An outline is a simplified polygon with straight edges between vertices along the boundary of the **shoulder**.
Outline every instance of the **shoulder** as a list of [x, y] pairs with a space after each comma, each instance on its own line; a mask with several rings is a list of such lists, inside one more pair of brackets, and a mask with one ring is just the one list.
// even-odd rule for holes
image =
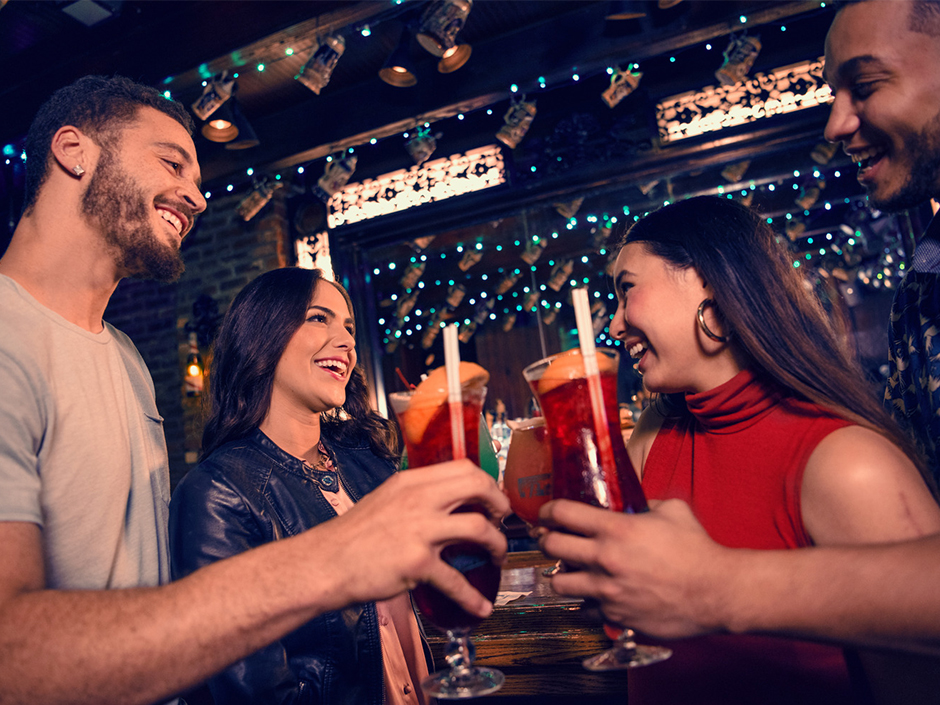
[[174, 493], [174, 499], [185, 494], [202, 494], [210, 491], [225, 494], [251, 495], [255, 488], [263, 484], [263, 477], [271, 463], [248, 439], [240, 439], [226, 444], [217, 449], [183, 477]]
[[913, 463], [900, 449], [879, 433], [859, 425], [849, 425], [834, 431], [821, 440], [808, 459], [802, 480], [801, 505], [806, 529], [816, 543], [898, 540], [940, 531], [940, 511]]

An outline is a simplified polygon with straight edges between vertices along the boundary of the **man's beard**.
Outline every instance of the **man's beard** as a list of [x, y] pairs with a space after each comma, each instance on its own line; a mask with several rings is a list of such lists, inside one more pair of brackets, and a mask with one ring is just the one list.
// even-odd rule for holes
[[115, 253], [116, 263], [129, 276], [154, 279], [161, 282], [172, 282], [177, 280], [184, 270], [184, 265], [178, 250], [163, 242], [153, 228], [150, 220], [153, 208], [130, 175], [119, 166], [112, 149], [103, 146], [100, 159], [82, 199], [81, 209], [84, 217], [99, 223], [106, 242]]
[[904, 137], [904, 149], [912, 161], [911, 171], [905, 183], [898, 192], [881, 200], [876, 200], [869, 194], [869, 202], [875, 207], [886, 212], [898, 212], [915, 207], [939, 195], [940, 183], [940, 112], [918, 133]]

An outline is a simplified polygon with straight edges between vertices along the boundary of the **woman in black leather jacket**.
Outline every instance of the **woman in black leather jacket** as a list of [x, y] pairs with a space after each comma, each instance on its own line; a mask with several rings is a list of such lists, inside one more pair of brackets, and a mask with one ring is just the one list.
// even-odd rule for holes
[[[175, 491], [169, 511], [173, 578], [181, 578], [202, 566], [274, 540], [294, 535], [336, 516], [396, 471], [399, 460], [398, 435], [391, 423], [370, 409], [364, 376], [356, 366], [353, 313], [347, 292], [315, 270], [290, 268], [271, 271], [255, 279], [235, 299], [220, 328], [209, 378], [211, 408], [203, 438], [203, 461], [183, 479]], [[386, 602], [355, 605], [317, 617], [289, 635], [236, 664], [208, 682], [217, 705], [236, 703], [336, 703], [425, 705], [419, 683], [427, 674], [426, 646], [407, 594]]]

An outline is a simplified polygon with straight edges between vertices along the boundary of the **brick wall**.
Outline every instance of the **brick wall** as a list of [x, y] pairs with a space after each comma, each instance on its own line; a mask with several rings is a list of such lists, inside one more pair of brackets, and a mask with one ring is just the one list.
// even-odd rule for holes
[[[203, 421], [202, 399], [184, 396], [183, 370], [188, 347], [187, 324], [193, 316], [193, 303], [202, 293], [211, 296], [218, 304], [220, 314], [224, 313], [235, 294], [257, 275], [288, 264], [293, 256], [282, 188], [261, 212], [246, 224], [234, 211], [245, 193], [225, 194], [211, 198], [206, 212], [200, 217], [197, 227], [184, 241], [183, 249], [186, 271], [175, 285], [125, 279], [119, 286], [105, 314], [106, 319], [131, 337], [151, 371], [155, 385], [157, 406], [164, 419], [172, 487], [194, 465], [199, 452]], [[205, 359], [208, 351], [201, 350]]]

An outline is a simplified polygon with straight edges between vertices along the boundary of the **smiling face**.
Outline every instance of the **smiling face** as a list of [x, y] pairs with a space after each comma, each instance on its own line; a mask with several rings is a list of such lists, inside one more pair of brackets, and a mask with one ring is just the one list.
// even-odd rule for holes
[[303, 323], [290, 339], [276, 367], [268, 416], [268, 420], [286, 416], [301, 420], [343, 405], [346, 398], [346, 385], [357, 361], [352, 314], [342, 293], [328, 281], [320, 280], [317, 284]]
[[709, 290], [702, 278], [694, 268], [678, 269], [650, 252], [644, 243], [634, 242], [623, 246], [615, 264], [614, 274], [618, 306], [611, 323], [611, 335], [623, 342], [626, 350], [637, 363], [637, 369], [643, 376], [644, 386], [652, 392], [666, 393], [704, 391], [716, 385], [709, 375], [709, 354], [701, 345], [696, 313], [702, 300], [709, 297]]
[[102, 144], [99, 158], [82, 198], [81, 210], [86, 219], [97, 226], [112, 251], [121, 276], [147, 276], [162, 281], [174, 281], [184, 270], [179, 250], [182, 239], [191, 230], [195, 216], [206, 208], [206, 203], [199, 189], [200, 175], [192, 140], [182, 125], [172, 118], [150, 107], [141, 107], [132, 123], [119, 129]]
[[[842, 141], [844, 149], [859, 167], [858, 180], [868, 192], [870, 203], [883, 210], [896, 211], [912, 207], [940, 194], [940, 35], [910, 30], [909, 3], [868, 1], [847, 6], [839, 12], [827, 36], [825, 74], [835, 97], [825, 134], [830, 141]], [[940, 24], [940, 16], [933, 24]]]

